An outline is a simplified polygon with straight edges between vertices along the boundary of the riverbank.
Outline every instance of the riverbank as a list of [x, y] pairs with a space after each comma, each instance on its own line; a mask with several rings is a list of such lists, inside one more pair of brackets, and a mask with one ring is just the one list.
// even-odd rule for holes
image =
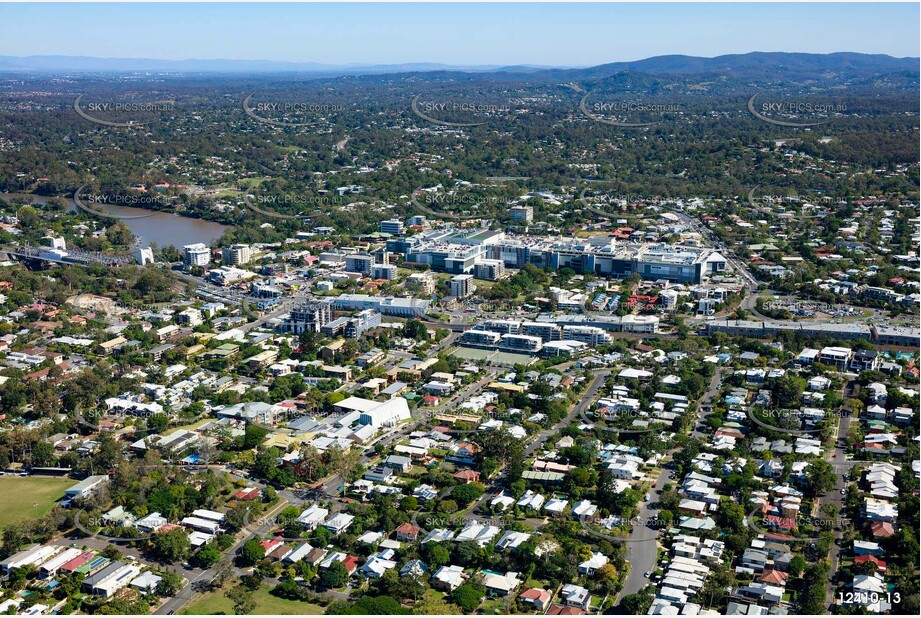
[[[180, 249], [185, 245], [199, 243], [211, 245], [232, 228], [230, 226], [202, 219], [132, 207], [117, 206], [93, 203], [92, 209], [113, 216], [111, 222], [118, 219], [128, 226], [144, 247], [154, 244], [161, 248], [170, 245]], [[0, 193], [0, 199], [11, 201], [18, 199], [27, 200], [34, 205], [42, 205], [48, 203], [53, 197], [32, 194], [12, 193]], [[68, 210], [75, 212], [78, 208], [72, 197], [64, 197]]]

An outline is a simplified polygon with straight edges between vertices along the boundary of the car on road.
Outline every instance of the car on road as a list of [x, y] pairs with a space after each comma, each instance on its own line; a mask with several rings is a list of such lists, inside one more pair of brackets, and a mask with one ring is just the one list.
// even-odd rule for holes
[[647, 502], [651, 499], [651, 495], [648, 493], [646, 493], [644, 497], [644, 501], [648, 501]]
[[847, 491], [847, 488], [842, 488], [840, 491], [841, 495], [846, 495]]
[[649, 579], [650, 575], [651, 575], [651, 571], [646, 571], [644, 574], [644, 578]]

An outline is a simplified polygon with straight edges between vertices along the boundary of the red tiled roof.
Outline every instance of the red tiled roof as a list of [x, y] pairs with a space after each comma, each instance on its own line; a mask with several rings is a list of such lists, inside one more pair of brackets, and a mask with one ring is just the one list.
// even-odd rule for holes
[[788, 574], [774, 569], [768, 569], [763, 572], [759, 578], [762, 582], [780, 585], [784, 585], [788, 577]]
[[544, 603], [551, 598], [551, 594], [549, 591], [537, 588], [531, 588], [522, 592], [518, 597], [530, 600], [536, 600]]
[[268, 554], [272, 552], [276, 548], [284, 542], [279, 538], [274, 538], [269, 540], [263, 541], [260, 543]]
[[261, 491], [259, 488], [245, 488], [237, 492], [234, 497], [240, 500], [250, 500], [254, 499], [260, 495]]
[[895, 532], [895, 528], [892, 523], [886, 522], [874, 522], [871, 526], [871, 531], [874, 537], [881, 538], [887, 538], [892, 536]]
[[765, 518], [767, 522], [776, 526], [782, 529], [788, 530], [796, 528], [796, 523], [795, 519], [787, 517], [782, 517], [775, 515], [767, 515]]
[[854, 562], [857, 564], [862, 564], [868, 562], [872, 562], [877, 566], [880, 571], [886, 571], [886, 562], [877, 558], [877, 557], [870, 555], [863, 555], [855, 558]]
[[400, 525], [396, 530], [397, 533], [405, 535], [411, 535], [418, 534], [421, 529], [410, 522], [407, 522]]
[[560, 604], [555, 604], [550, 607], [547, 615], [585, 615], [586, 612], [583, 610], [575, 607], [559, 605]]
[[[50, 371], [51, 368], [46, 368], [23, 376], [23, 380], [28, 380], [46, 377]], [[66, 373], [66, 371], [71, 368], [68, 363], [62, 363], [56, 366]], [[62, 376], [57, 379], [58, 381], [64, 377]]]
[[793, 542], [797, 538], [790, 535], [779, 533], [770, 532], [763, 535], [766, 540], [781, 542]]
[[347, 556], [343, 562], [349, 574], [357, 568], [360, 561], [358, 557], [353, 556], [349, 555], [351, 556]]

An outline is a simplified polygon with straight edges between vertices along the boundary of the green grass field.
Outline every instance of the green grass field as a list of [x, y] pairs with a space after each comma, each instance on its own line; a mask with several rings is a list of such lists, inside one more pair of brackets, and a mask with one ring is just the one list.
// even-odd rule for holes
[[76, 484], [73, 479], [48, 477], [23, 477], [8, 475], [0, 478], [0, 493], [3, 505], [0, 509], [0, 529], [9, 524], [45, 514], [51, 510], [55, 502], [62, 498], [66, 489]]
[[[262, 615], [270, 614], [285, 615], [321, 615], [326, 610], [321, 606], [308, 603], [288, 600], [272, 596], [267, 588], [261, 588], [254, 593], [253, 598], [256, 604], [253, 614]], [[197, 598], [187, 605], [180, 613], [186, 615], [198, 615], [233, 614], [233, 603], [223, 594], [223, 590], [215, 593], [209, 592]]]

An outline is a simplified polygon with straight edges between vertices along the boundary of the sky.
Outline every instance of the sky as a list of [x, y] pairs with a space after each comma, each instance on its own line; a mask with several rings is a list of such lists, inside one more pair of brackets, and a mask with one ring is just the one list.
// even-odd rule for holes
[[587, 66], [671, 54], [703, 56], [764, 51], [826, 53], [842, 51], [886, 54], [898, 57], [919, 56], [919, 3], [836, 3], [799, 4], [776, 2], [761, 4], [680, 3], [610, 4], [83, 4], [0, 4], [0, 56], [71, 55], [118, 58], [275, 60], [332, 64], [385, 64], [427, 62], [461, 65], [517, 65]]

